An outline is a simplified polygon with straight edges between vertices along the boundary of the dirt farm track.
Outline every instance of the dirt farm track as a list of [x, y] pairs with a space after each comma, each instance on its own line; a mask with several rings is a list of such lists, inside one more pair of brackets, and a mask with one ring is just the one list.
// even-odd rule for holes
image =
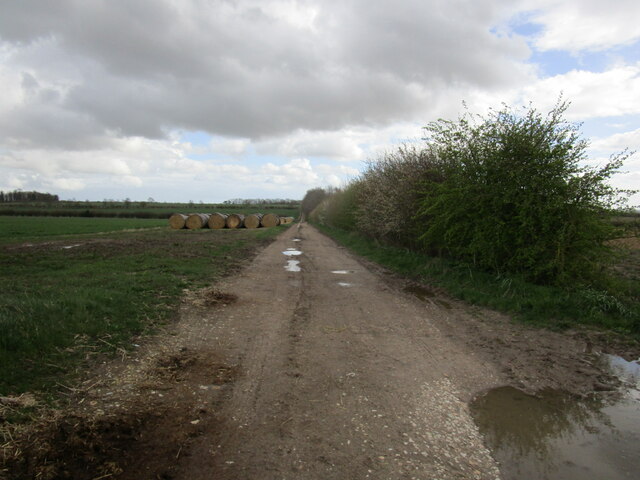
[[53, 420], [48, 455], [57, 459], [39, 472], [40, 478], [197, 479], [500, 479], [499, 467], [472, 420], [468, 404], [476, 395], [504, 384], [532, 393], [547, 388], [561, 388], [575, 395], [611, 388], [614, 380], [593, 361], [597, 346], [582, 333], [558, 333], [514, 324], [501, 314], [465, 305], [435, 291], [418, 299], [407, 282], [357, 258], [306, 223], [290, 227], [236, 275], [213, 287], [186, 295], [178, 322], [167, 331], [149, 339], [133, 354], [102, 365], [76, 390], [72, 410]]

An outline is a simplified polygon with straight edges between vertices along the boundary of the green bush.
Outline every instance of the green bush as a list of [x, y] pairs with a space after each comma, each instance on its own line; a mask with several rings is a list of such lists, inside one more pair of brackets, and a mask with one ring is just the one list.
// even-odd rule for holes
[[370, 161], [366, 170], [359, 181], [357, 226], [360, 231], [368, 236], [395, 244], [410, 247], [417, 247], [422, 225], [414, 219], [419, 208], [423, 183], [428, 180], [436, 182], [440, 180], [434, 168], [434, 162], [428, 151], [405, 144], [393, 153], [386, 153], [376, 160]]
[[313, 211], [310, 216], [310, 220], [345, 230], [354, 230], [356, 227], [356, 219], [358, 212], [358, 206], [357, 202], [361, 185], [360, 181], [354, 180], [348, 186], [342, 189], [336, 189], [328, 193], [324, 199]]
[[307, 191], [301, 203], [301, 212], [303, 217], [308, 217], [311, 213], [322, 201], [327, 195], [327, 193], [324, 189], [320, 188], [315, 188]]
[[612, 235], [613, 229], [607, 215], [619, 200], [621, 192], [611, 187], [607, 182], [629, 155], [625, 152], [613, 156], [604, 166], [597, 168], [581, 166], [586, 159], [587, 142], [579, 137], [579, 127], [562, 119], [568, 104], [560, 101], [545, 117], [532, 108], [520, 113], [506, 107], [500, 111], [493, 111], [485, 118], [465, 115], [456, 122], [441, 120], [428, 124], [428, 147], [438, 174], [438, 181], [427, 180], [424, 185], [420, 214], [427, 220], [421, 237], [427, 247], [438, 250], [445, 254], [497, 272], [521, 273], [530, 280], [540, 283], [560, 283], [594, 278], [612, 253], [605, 243]]

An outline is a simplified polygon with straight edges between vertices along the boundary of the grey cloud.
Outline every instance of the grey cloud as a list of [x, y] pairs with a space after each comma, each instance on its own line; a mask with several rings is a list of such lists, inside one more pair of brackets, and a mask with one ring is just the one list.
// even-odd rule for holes
[[[72, 129], [78, 143], [114, 132], [156, 138], [175, 128], [202, 130], [215, 134], [259, 139], [300, 129], [335, 130], [348, 125], [383, 125], [417, 116], [428, 108], [438, 92], [453, 84], [490, 88], [523, 81], [526, 73], [518, 63], [529, 53], [525, 44], [514, 38], [497, 38], [488, 30], [499, 16], [493, 1], [461, 2], [427, 1], [383, 2], [348, 1], [298, 2], [303, 7], [316, 7], [315, 30], [304, 30], [279, 18], [269, 1], [232, 2], [135, 0], [102, 2], [72, 1], [44, 2], [24, 1], [6, 3], [0, 16], [0, 39], [17, 49], [38, 48], [37, 41], [45, 39], [66, 58], [76, 58], [73, 85], [60, 98], [36, 99], [13, 121], [28, 122], [38, 128], [14, 127], [11, 133], [14, 140], [22, 135], [31, 142], [66, 143], [63, 128]], [[25, 89], [37, 84], [47, 71], [32, 63], [30, 78], [22, 83]], [[55, 57], [44, 62], [56, 63]]]

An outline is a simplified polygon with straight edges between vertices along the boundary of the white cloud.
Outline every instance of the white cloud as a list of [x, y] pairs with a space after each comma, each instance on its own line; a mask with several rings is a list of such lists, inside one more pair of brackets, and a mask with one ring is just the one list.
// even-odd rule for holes
[[246, 153], [251, 142], [246, 138], [223, 138], [225, 139], [215, 138], [210, 143], [209, 148], [212, 153], [234, 156], [238, 156]]
[[54, 178], [48, 182], [53, 188], [58, 189], [65, 191], [78, 191], [83, 189], [86, 187], [86, 183], [82, 180], [78, 178]]
[[[109, 134], [163, 138], [168, 130], [182, 129], [232, 137], [253, 138], [287, 134], [295, 129], [337, 131], [349, 125], [381, 126], [417, 115], [434, 101], [433, 91], [451, 84], [492, 87], [518, 84], [532, 74], [524, 61], [530, 51], [522, 38], [492, 35], [491, 26], [503, 15], [492, 0], [478, 1], [461, 9], [453, 2], [409, 0], [396, 5], [359, 0], [343, 1], [256, 1], [218, 2], [151, 0], [101, 3], [64, 0], [51, 4], [25, 0], [5, 5], [0, 22], [0, 37], [7, 52], [5, 63], [17, 75], [27, 71], [37, 88], [32, 92], [22, 86], [19, 93], [26, 101], [10, 117], [0, 110], [0, 124], [7, 140], [20, 144], [82, 149]], [[71, 65], [66, 76], [60, 65]]]
[[264, 182], [278, 184], [286, 184], [290, 183], [303, 185], [307, 186], [316, 184], [320, 178], [313, 170], [311, 163], [308, 159], [294, 159], [283, 165], [276, 165], [272, 163], [268, 163], [261, 168], [261, 174], [257, 177]]
[[638, 129], [621, 133], [617, 133], [605, 138], [596, 138], [591, 141], [591, 150], [598, 152], [619, 152], [625, 149], [628, 149], [632, 151], [640, 151], [640, 127]]
[[610, 2], [598, 0], [537, 0], [529, 3], [531, 7], [536, 9], [531, 18], [533, 22], [541, 24], [543, 28], [541, 33], [535, 40], [535, 47], [540, 50], [567, 50], [575, 53], [585, 50], [598, 51], [620, 45], [630, 44], [640, 39], [640, 30], [637, 25], [640, 17], [640, 3], [636, 0], [617, 0]]
[[564, 97], [572, 102], [572, 106], [567, 115], [569, 119], [584, 120], [591, 118], [640, 113], [640, 62], [633, 65], [620, 66], [598, 73], [581, 70], [575, 70], [565, 74], [543, 79], [522, 89], [521, 96], [533, 101], [540, 109], [549, 109], [557, 99], [560, 92], [564, 92]]
[[[472, 112], [485, 112], [490, 107], [533, 103], [542, 112], [550, 109], [562, 90], [572, 105], [568, 117], [577, 121], [640, 113], [640, 64], [620, 61], [597, 73], [586, 67], [549, 78], [539, 79], [537, 67], [529, 63], [531, 45], [540, 50], [567, 49], [575, 52], [594, 51], [639, 40], [640, 32], [634, 24], [640, 15], [640, 2], [621, 0], [614, 7], [596, 0], [478, 0], [473, 2], [413, 0], [392, 3], [361, 0], [217, 0], [119, 0], [100, 2], [22, 0], [5, 4], [0, 19], [0, 168], [6, 188], [57, 188], [91, 197], [132, 197], [180, 200], [189, 197], [217, 200], [242, 196], [302, 196], [307, 188], [318, 185], [338, 185], [357, 174], [365, 160], [395, 148], [398, 142], [420, 140], [423, 125], [438, 118], [456, 118], [464, 99]], [[508, 31], [515, 14], [541, 24], [541, 34], [532, 40]], [[635, 125], [626, 125], [624, 137], [598, 140], [602, 145], [636, 141]]]

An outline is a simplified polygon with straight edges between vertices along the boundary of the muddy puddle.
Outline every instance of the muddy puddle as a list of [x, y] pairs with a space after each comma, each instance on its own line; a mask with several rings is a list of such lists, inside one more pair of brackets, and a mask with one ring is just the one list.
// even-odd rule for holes
[[302, 252], [294, 248], [289, 248], [284, 251], [281, 253], [287, 256], [295, 256], [302, 255]]
[[499, 464], [504, 480], [546, 480], [637, 479], [640, 468], [640, 368], [636, 362], [627, 362], [622, 358], [608, 355], [603, 357], [603, 361], [608, 362], [625, 385], [623, 391], [612, 393], [597, 393], [585, 399], [579, 399], [559, 390], [544, 390], [537, 396], [532, 396], [512, 387], [497, 388], [476, 399], [470, 406], [473, 417], [488, 446]]
[[447, 309], [451, 309], [453, 307], [449, 303], [443, 300], [436, 297], [436, 293], [432, 290], [425, 286], [421, 285], [413, 284], [409, 284], [403, 288], [403, 292], [410, 294], [423, 301], [427, 301], [443, 307]]
[[341, 275], [345, 275], [354, 273], [354, 271], [350, 270], [334, 270], [330, 273]]

